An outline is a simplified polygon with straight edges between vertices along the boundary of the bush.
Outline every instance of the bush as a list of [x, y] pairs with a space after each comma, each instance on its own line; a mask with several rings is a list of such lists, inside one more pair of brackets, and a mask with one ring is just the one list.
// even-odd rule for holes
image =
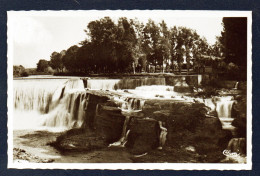
[[24, 77], [28, 77], [30, 75], [25, 71], [23, 72], [22, 72], [21, 76]]

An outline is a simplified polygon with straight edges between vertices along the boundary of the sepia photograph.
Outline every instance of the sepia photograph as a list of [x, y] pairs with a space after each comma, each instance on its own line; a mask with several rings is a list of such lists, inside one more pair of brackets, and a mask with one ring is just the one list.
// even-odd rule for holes
[[87, 10], [83, 11], [7, 11], [8, 75], [8, 168], [59, 169], [141, 169], [200, 170], [204, 169], [229, 170], [247, 170], [252, 168], [252, 30], [252, 13], [248, 11], [190, 11], [158, 10]]

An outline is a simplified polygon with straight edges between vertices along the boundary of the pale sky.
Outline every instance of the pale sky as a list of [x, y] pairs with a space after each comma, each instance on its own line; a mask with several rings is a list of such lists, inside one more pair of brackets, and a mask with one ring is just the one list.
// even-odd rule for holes
[[55, 51], [59, 52], [64, 49], [67, 49], [71, 46], [77, 44], [85, 39], [86, 37], [84, 30], [89, 22], [95, 20], [108, 16], [116, 22], [119, 17], [136, 18], [145, 24], [148, 20], [150, 18], [158, 23], [164, 20], [168, 27], [179, 26], [184, 26], [196, 30], [199, 35], [206, 38], [209, 44], [214, 44], [217, 36], [221, 35], [222, 27], [222, 17], [226, 14], [222, 13], [213, 14], [209, 11], [205, 12], [197, 11], [151, 11], [65, 11], [61, 12], [55, 11], [29, 11], [25, 12], [14, 12], [8, 13], [8, 49], [12, 50], [13, 64], [16, 65], [22, 65], [27, 68], [34, 68], [39, 59], [43, 59], [50, 60], [51, 53]]

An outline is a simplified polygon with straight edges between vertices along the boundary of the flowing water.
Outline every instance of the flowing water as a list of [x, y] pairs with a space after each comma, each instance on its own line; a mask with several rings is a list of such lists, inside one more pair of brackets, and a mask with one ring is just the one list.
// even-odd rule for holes
[[232, 121], [233, 123], [234, 118], [232, 118], [232, 113], [231, 115], [232, 108], [234, 101], [232, 96], [227, 96], [225, 97], [220, 97], [218, 101], [216, 103], [216, 110], [219, 118], [222, 124], [223, 129], [227, 129], [232, 131], [233, 132], [235, 128], [236, 127], [232, 126]]
[[100, 90], [100, 89], [104, 90], [108, 90], [127, 89], [134, 89], [137, 87], [149, 85], [166, 85], [165, 80], [165, 78], [124, 78], [122, 79], [88, 79], [86, 80], [87, 88], [89, 89], [96, 90]]
[[[14, 112], [13, 121], [14, 122], [13, 127], [14, 131], [19, 131], [24, 130], [35, 131], [44, 130], [58, 132], [73, 128], [78, 128], [82, 126], [84, 122], [84, 118], [86, 114], [87, 94], [85, 90], [83, 79], [75, 78], [71, 79], [63, 77], [64, 78], [57, 77], [53, 79], [45, 78], [47, 79], [18, 79], [13, 81], [14, 98], [13, 99]], [[120, 140], [110, 145], [123, 147], [126, 143], [129, 132], [128, 127], [130, 119], [130, 115], [126, 115], [132, 113], [142, 111], [144, 105], [147, 99], [161, 99], [184, 100], [183, 96], [181, 94], [174, 92], [174, 87], [165, 85], [165, 78], [149, 78], [139, 79], [88, 79], [85, 86], [90, 89], [116, 90], [122, 93], [123, 91], [123, 96], [115, 96], [114, 99], [126, 117], [123, 128]], [[216, 110], [223, 127], [223, 129], [233, 130], [234, 128], [231, 124], [233, 120], [231, 112], [234, 101], [231, 97], [221, 97], [214, 103], [205, 99], [204, 103], [212, 109], [210, 110]], [[166, 141], [167, 129], [159, 123], [161, 131], [160, 136], [160, 149]], [[49, 150], [54, 156], [56, 152], [48, 147], [44, 150]], [[126, 158], [119, 159], [123, 162], [129, 160]], [[16, 134], [15, 140], [21, 140]], [[71, 156], [67, 156], [67, 160], [70, 161]], [[38, 147], [31, 147], [30, 150], [31, 150]], [[125, 93], [123, 89], [128, 89]], [[121, 155], [126, 155], [124, 151]], [[48, 140], [47, 136], [44, 140]]]
[[83, 81], [79, 79], [30, 79], [26, 80], [14, 80], [14, 129], [44, 129], [54, 130], [58, 131], [74, 127], [80, 127], [83, 121], [84, 111], [84, 103], [85, 97]]
[[[73, 128], [80, 128], [84, 122], [84, 117], [87, 113], [85, 110], [88, 96], [85, 90], [83, 80], [77, 78], [53, 77], [46, 76], [41, 78], [36, 76], [22, 79], [15, 79], [13, 82], [13, 97], [14, 114], [13, 112], [14, 147], [22, 148], [37, 156], [48, 158], [55, 158], [56, 162], [92, 162], [97, 162], [92, 159], [82, 160], [82, 155], [75, 154], [76, 158], [72, 156], [64, 156], [57, 153], [54, 148], [46, 145], [46, 143], [56, 138], [59, 132]], [[147, 87], [143, 87], [141, 86], [154, 85], [149, 91], [157, 91], [165, 90], [172, 91], [174, 88], [165, 86], [165, 78], [146, 78], [144, 79], [126, 79], [120, 80], [114, 79], [106, 80], [96, 79], [91, 79], [87, 81], [86, 87], [90, 89], [101, 89], [105, 90], [126, 89], [134, 89], [138, 87], [136, 91], [143, 92]], [[122, 111], [124, 114], [141, 111], [145, 103], [145, 99], [141, 98], [123, 96], [118, 98]], [[126, 115], [126, 117], [120, 140], [111, 145], [123, 147], [126, 143], [129, 132], [128, 125], [131, 117]], [[126, 152], [116, 150], [124, 156], [118, 159], [118, 157], [113, 157], [112, 162], [117, 159], [121, 162], [130, 162]], [[106, 160], [107, 155], [114, 155], [112, 151], [97, 151], [102, 153], [103, 162], [111, 162]], [[86, 158], [90, 157], [86, 153]], [[158, 85], [163, 85], [161, 86], [156, 87]]]

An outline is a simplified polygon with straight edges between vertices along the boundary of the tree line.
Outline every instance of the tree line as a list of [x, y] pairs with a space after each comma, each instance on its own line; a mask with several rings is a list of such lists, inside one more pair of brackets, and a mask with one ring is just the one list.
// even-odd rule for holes
[[[38, 71], [50, 66], [58, 72], [65, 72], [100, 73], [107, 73], [146, 72], [152, 72], [157, 68], [162, 72], [169, 70], [179, 72], [184, 67], [189, 71], [192, 67], [195, 71], [209, 62], [214, 62], [211, 56], [218, 58], [225, 58], [230, 50], [227, 50], [227, 40], [233, 40], [227, 38], [229, 29], [224, 27], [231, 21], [225, 22], [223, 18], [224, 32], [217, 38], [217, 42], [213, 45], [209, 45], [204, 37], [199, 36], [195, 30], [184, 27], [178, 27], [174, 26], [169, 28], [163, 20], [158, 25], [150, 18], [146, 24], [144, 24], [136, 19], [128, 19], [124, 17], [119, 18], [116, 24], [109, 16], [104, 18], [89, 22], [85, 31], [86, 35], [86, 39], [80, 43], [60, 52], [54, 51], [50, 57], [50, 61], [40, 60], [37, 65]], [[240, 48], [239, 51], [244, 50]]]

